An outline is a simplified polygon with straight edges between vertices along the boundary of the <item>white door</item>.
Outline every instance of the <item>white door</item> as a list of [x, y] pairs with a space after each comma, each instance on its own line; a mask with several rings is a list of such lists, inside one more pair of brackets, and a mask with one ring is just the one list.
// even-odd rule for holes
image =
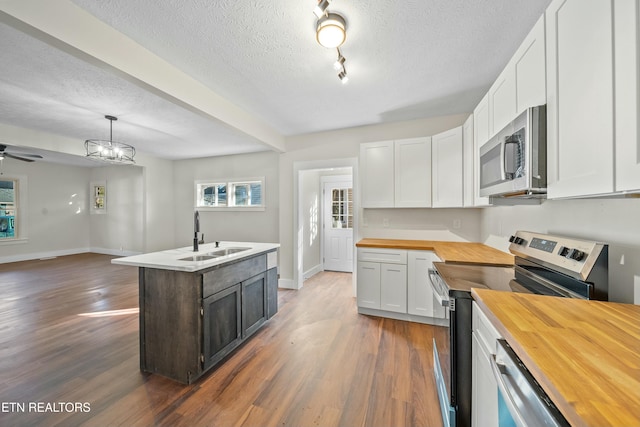
[[342, 181], [328, 182], [323, 183], [324, 202], [323, 207], [324, 270], [347, 272], [353, 272], [353, 196], [351, 179]]

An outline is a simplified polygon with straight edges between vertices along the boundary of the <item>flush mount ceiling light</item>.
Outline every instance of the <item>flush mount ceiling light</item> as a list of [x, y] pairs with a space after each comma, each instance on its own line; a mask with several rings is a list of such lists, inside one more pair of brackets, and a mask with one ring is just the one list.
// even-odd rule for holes
[[317, 21], [316, 38], [319, 44], [327, 48], [336, 48], [342, 45], [346, 38], [346, 24], [344, 18], [338, 14], [334, 13], [328, 13]]
[[135, 148], [129, 144], [113, 141], [112, 132], [113, 121], [117, 121], [117, 117], [106, 115], [105, 118], [110, 121], [110, 136], [109, 140], [103, 140], [91, 139], [85, 141], [86, 157], [114, 163], [131, 164], [135, 163], [134, 159], [135, 153]]
[[319, 20], [323, 15], [325, 15], [327, 9], [330, 3], [330, 0], [318, 0], [318, 5], [315, 7], [313, 12]]

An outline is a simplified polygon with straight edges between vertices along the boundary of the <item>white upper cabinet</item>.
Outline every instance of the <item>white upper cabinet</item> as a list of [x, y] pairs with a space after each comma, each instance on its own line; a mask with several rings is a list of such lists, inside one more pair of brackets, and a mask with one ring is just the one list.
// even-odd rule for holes
[[546, 54], [545, 31], [545, 16], [542, 15], [514, 55], [513, 61], [515, 70], [516, 90], [516, 116], [528, 108], [546, 104]]
[[431, 207], [431, 137], [426, 137], [399, 140], [366, 143], [360, 144], [360, 160], [362, 197], [361, 202], [363, 208], [416, 207]]
[[[613, 13], [613, 1], [554, 0], [547, 10], [547, 56], [548, 198], [574, 197], [614, 192], [614, 141], [617, 131], [614, 117], [614, 40]], [[622, 94], [629, 88], [618, 88]], [[624, 0], [619, 3], [628, 3]]]
[[362, 196], [361, 203], [362, 207], [367, 208], [379, 208], [394, 207], [394, 141], [381, 141], [383, 142], [365, 143], [360, 145], [360, 167]]
[[442, 133], [432, 136], [432, 207], [463, 207], [463, 183], [462, 126], [450, 130]]
[[480, 197], [479, 189], [480, 175], [479, 162], [480, 158], [479, 151], [481, 146], [489, 140], [489, 112], [488, 93], [476, 107], [473, 115], [474, 119], [473, 126], [473, 143], [474, 183], [473, 193], [475, 206], [486, 206], [490, 205], [489, 197]]
[[616, 119], [616, 172], [615, 177], [616, 191], [631, 191], [640, 189], [640, 141], [638, 131], [640, 112], [638, 108], [638, 104], [640, 89], [638, 82], [639, 75], [638, 62], [640, 58], [640, 29], [638, 25], [640, 18], [640, 0], [616, 0], [614, 21], [615, 25], [615, 72], [616, 90], [615, 103]]
[[496, 134], [528, 107], [546, 104], [546, 85], [545, 66], [546, 62], [545, 47], [545, 18], [542, 16], [521, 44], [505, 68], [491, 87], [488, 93], [489, 113], [489, 137]]
[[395, 207], [431, 207], [431, 137], [426, 138], [418, 138], [395, 141]]
[[474, 116], [470, 115], [463, 125], [462, 129], [463, 149], [463, 207], [470, 207], [474, 206], [474, 172], [475, 168], [474, 161]]

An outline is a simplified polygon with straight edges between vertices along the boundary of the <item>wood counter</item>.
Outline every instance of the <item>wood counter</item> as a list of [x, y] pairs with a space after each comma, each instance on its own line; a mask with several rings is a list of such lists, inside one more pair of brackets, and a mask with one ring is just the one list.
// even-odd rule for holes
[[356, 243], [357, 247], [381, 248], [392, 249], [417, 250], [434, 251], [438, 257], [445, 262], [512, 266], [514, 263], [514, 256], [481, 243], [467, 242], [457, 242], [417, 240], [376, 239], [366, 238]]
[[574, 426], [640, 426], [640, 306], [628, 304], [560, 298], [545, 296], [476, 289], [471, 291], [477, 303], [508, 342], [568, 421]]

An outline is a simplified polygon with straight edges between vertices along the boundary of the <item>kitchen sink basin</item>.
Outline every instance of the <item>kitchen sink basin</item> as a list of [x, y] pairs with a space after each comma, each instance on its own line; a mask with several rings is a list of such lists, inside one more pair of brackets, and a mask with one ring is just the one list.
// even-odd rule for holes
[[192, 256], [179, 259], [181, 261], [188, 261], [192, 262], [197, 261], [203, 261], [212, 259], [217, 258], [222, 255], [209, 254], [205, 254], [203, 255], [194, 255]]
[[234, 247], [230, 248], [224, 248], [218, 249], [209, 253], [209, 255], [220, 256], [222, 256], [229, 255], [248, 250], [252, 249], [251, 248], [239, 247]]

